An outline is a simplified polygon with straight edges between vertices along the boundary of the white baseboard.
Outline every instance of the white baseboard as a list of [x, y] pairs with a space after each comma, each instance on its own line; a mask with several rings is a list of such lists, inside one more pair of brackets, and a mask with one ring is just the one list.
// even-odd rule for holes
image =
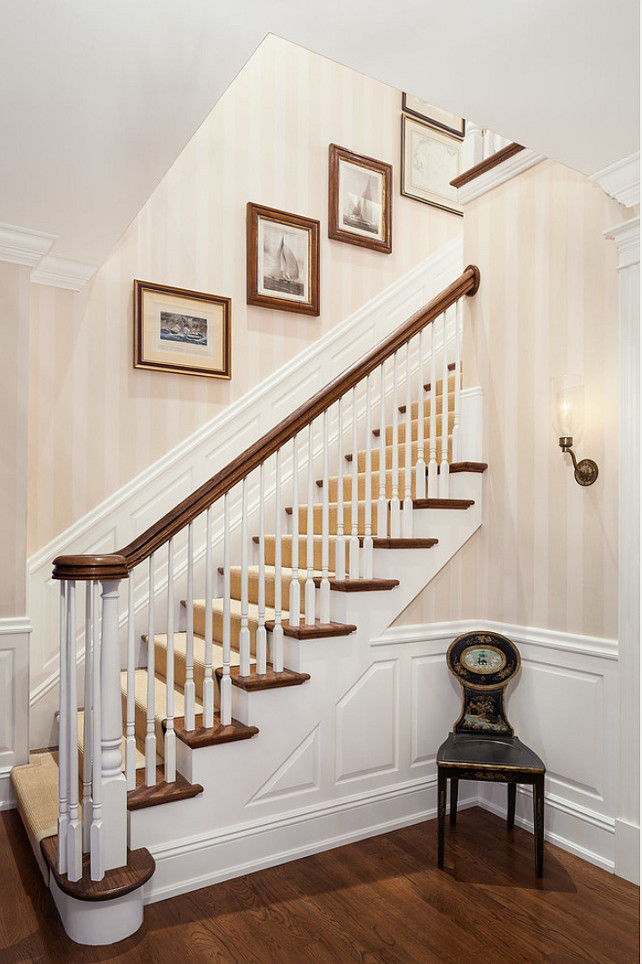
[[0, 772], [0, 811], [15, 809], [17, 803], [10, 780], [10, 769]]
[[615, 824], [615, 873], [639, 886], [640, 882], [640, 827], [623, 820], [616, 819]]
[[[145, 903], [151, 903], [246, 874], [339, 847], [436, 817], [436, 778], [427, 781], [415, 782], [369, 793], [281, 816], [275, 819], [242, 825], [221, 834], [179, 841], [166, 848], [152, 849], [157, 870], [145, 890]], [[471, 794], [462, 794], [460, 809], [476, 805], [477, 799], [471, 784]]]

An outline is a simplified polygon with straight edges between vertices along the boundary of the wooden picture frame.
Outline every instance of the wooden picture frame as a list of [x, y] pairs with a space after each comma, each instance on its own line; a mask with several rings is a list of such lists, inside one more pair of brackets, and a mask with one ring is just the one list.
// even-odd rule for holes
[[329, 219], [328, 238], [387, 253], [392, 252], [392, 165], [364, 156], [356, 154], [335, 144], [329, 144]]
[[449, 112], [436, 107], [413, 95], [402, 92], [402, 111], [428, 124], [435, 129], [444, 131], [460, 140], [464, 139], [465, 135], [466, 123], [465, 119]]
[[422, 122], [407, 115], [402, 115], [402, 175], [401, 194], [463, 217], [463, 207], [458, 203], [458, 190], [449, 183], [460, 174], [460, 161], [461, 141]]
[[247, 304], [251, 305], [319, 316], [319, 221], [248, 202], [247, 207]]
[[227, 379], [231, 379], [231, 348], [230, 331], [231, 299], [186, 289], [171, 287], [134, 280], [134, 368], [188, 374]]

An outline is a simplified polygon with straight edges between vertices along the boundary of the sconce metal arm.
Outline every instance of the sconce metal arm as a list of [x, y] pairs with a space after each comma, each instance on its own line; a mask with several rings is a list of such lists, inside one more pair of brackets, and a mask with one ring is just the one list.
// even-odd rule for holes
[[580, 485], [587, 486], [592, 485], [597, 479], [599, 472], [596, 462], [590, 459], [584, 459], [578, 462], [572, 448], [573, 442], [573, 437], [569, 436], [559, 437], [559, 444], [563, 452], [570, 454], [573, 462], [575, 479]]

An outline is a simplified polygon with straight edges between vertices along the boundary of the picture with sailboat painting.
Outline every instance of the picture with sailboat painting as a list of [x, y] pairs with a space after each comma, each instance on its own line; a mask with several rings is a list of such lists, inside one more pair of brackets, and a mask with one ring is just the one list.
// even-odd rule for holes
[[247, 204], [247, 304], [317, 315], [319, 314], [319, 249], [318, 244], [319, 222], [311, 219], [254, 204]]
[[329, 238], [390, 253], [392, 249], [391, 208], [392, 184], [392, 165], [356, 154], [331, 143], [329, 161]]

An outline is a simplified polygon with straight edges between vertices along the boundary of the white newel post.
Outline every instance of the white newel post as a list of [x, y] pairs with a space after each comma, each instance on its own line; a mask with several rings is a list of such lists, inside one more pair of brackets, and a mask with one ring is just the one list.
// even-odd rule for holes
[[120, 672], [120, 653], [118, 635], [118, 580], [102, 580], [102, 630], [101, 653], [101, 751], [102, 817], [104, 837], [104, 870], [127, 865], [127, 798], [126, 779], [122, 769], [121, 743], [123, 736]]

